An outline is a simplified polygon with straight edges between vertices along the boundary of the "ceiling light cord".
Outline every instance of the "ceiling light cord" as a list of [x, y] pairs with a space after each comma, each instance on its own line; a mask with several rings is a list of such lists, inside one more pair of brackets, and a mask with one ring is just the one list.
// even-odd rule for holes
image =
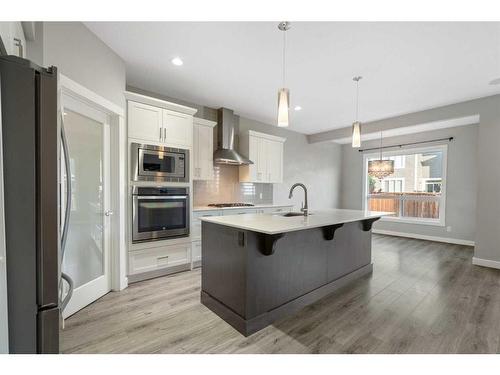
[[282, 86], [284, 89], [285, 85], [285, 78], [286, 60], [286, 30], [284, 30], [283, 33], [283, 46], [282, 65], [282, 75], [283, 73], [282, 80]]
[[356, 80], [356, 115], [355, 113], [356, 123], [359, 119], [359, 80], [360, 79]]
[[382, 160], [382, 130], [380, 133], [380, 160]]
[[355, 121], [358, 122], [359, 120], [359, 82], [362, 78], [362, 76], [355, 76], [354, 78], [353, 76], [353, 81], [357, 82], [356, 83], [356, 96], [355, 113]]

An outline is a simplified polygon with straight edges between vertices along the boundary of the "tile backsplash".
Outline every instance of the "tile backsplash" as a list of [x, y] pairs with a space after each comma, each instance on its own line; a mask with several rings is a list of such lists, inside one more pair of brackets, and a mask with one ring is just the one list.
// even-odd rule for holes
[[194, 206], [204, 206], [211, 203], [217, 203], [238, 202], [258, 204], [270, 204], [273, 200], [273, 184], [245, 183], [239, 183], [239, 168], [236, 166], [214, 165], [214, 179], [205, 181], [193, 180], [193, 200]]

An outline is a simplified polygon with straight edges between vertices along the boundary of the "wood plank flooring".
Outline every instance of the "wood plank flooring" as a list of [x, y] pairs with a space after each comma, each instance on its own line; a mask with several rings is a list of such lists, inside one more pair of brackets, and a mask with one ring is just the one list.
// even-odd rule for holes
[[469, 247], [379, 235], [373, 235], [374, 272], [297, 313], [245, 338], [200, 303], [200, 269], [134, 284], [124, 291], [110, 293], [68, 319], [61, 335], [61, 348], [64, 353], [500, 353], [500, 271], [471, 265], [473, 249]]

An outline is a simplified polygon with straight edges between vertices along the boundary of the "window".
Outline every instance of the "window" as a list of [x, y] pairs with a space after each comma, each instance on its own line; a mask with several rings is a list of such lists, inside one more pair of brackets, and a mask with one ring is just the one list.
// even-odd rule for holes
[[404, 191], [404, 179], [402, 178], [385, 178], [382, 185], [383, 187], [383, 192], [392, 192], [390, 193], [398, 192], [400, 193]]
[[368, 161], [378, 159], [378, 154], [370, 154], [364, 155], [364, 176], [365, 180], [363, 197], [364, 205], [367, 210], [394, 212], [394, 216], [384, 218], [385, 220], [414, 223], [440, 225], [445, 226], [446, 161], [447, 155], [447, 145], [441, 145], [427, 148], [420, 148], [391, 151], [384, 153], [384, 159], [394, 160], [394, 173], [382, 179], [378, 179], [367, 175], [367, 169]]
[[405, 168], [405, 166], [406, 156], [402, 155], [400, 155], [398, 156], [388, 157], [389, 160], [393, 160], [394, 162], [394, 168], [397, 169]]
[[430, 193], [440, 193], [441, 189], [442, 181], [442, 179], [423, 179], [422, 184], [423, 182], [423, 186], [422, 190], [427, 192]]

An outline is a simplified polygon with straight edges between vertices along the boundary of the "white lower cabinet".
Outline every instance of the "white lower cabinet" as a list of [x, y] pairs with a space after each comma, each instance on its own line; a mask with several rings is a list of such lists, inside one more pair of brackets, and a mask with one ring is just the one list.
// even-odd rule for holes
[[219, 216], [223, 215], [222, 210], [207, 210], [205, 211], [199, 211], [193, 212], [192, 218], [191, 231], [191, 237], [193, 241], [196, 241], [201, 240], [201, 225], [202, 223], [200, 219], [202, 217], [215, 216]]
[[129, 274], [132, 275], [144, 273], [184, 265], [189, 265], [191, 261], [191, 242], [187, 242], [183, 244], [171, 245], [141, 250], [137, 250], [129, 252]]
[[192, 240], [191, 247], [191, 260], [193, 268], [201, 266], [202, 252], [201, 235], [201, 231], [202, 223], [200, 219], [201, 217], [214, 216], [222, 216], [222, 210], [207, 210], [205, 211], [199, 211], [193, 212], [192, 218], [191, 231], [191, 236]]

